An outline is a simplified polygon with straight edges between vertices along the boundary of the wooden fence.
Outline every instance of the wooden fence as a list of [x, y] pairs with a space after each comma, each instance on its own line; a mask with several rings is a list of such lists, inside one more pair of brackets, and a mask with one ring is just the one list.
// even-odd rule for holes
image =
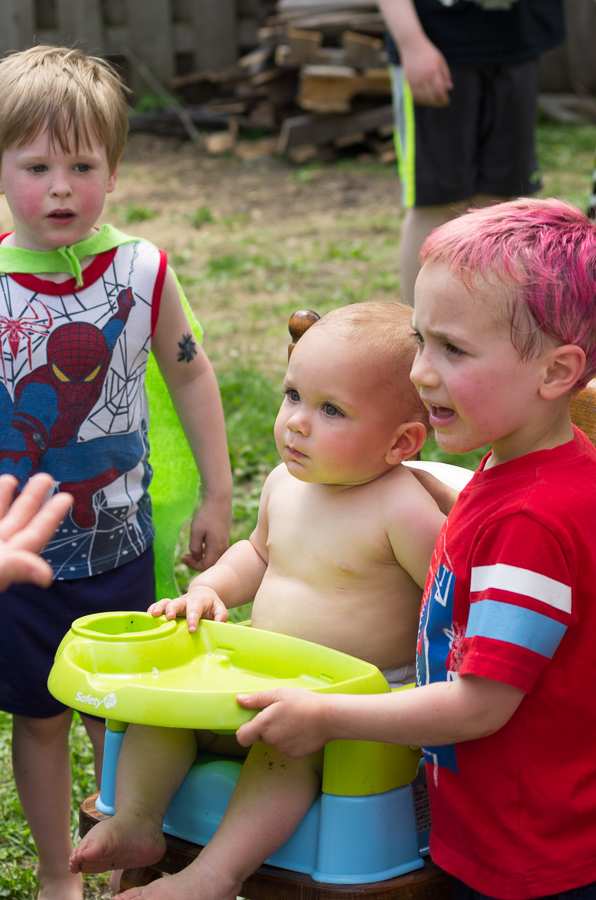
[[[0, 0], [0, 55], [38, 43], [75, 45], [102, 56], [127, 59], [131, 85], [137, 95], [150, 91], [143, 69], [164, 86], [175, 76], [234, 63], [238, 57], [257, 44], [257, 25], [263, 14], [276, 6], [273, 0]], [[596, 3], [592, 0], [565, 0], [569, 37], [565, 45], [543, 57], [541, 69], [541, 90], [559, 92], [582, 91], [596, 94]]]
[[[87, 51], [106, 57], [122, 57], [140, 61], [162, 85], [166, 85], [174, 75], [234, 63], [239, 54], [256, 45], [258, 20], [268, 4], [262, 0], [0, 0], [0, 54], [25, 48], [35, 43], [47, 43], [81, 47]], [[129, 67], [134, 93], [147, 93], [147, 88], [138, 69], [133, 64]]]

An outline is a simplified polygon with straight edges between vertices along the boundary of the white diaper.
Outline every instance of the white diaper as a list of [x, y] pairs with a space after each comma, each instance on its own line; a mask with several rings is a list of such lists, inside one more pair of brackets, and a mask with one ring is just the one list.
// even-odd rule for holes
[[401, 686], [409, 684], [415, 681], [416, 667], [414, 663], [400, 667], [383, 671], [383, 674], [392, 689]]

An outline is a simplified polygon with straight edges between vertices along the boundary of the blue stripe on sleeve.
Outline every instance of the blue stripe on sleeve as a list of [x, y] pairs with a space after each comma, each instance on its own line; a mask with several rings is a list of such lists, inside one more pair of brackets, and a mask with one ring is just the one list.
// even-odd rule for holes
[[468, 623], [466, 630], [466, 638], [483, 637], [502, 641], [522, 647], [551, 659], [566, 630], [566, 626], [545, 615], [514, 605], [487, 599], [471, 604]]

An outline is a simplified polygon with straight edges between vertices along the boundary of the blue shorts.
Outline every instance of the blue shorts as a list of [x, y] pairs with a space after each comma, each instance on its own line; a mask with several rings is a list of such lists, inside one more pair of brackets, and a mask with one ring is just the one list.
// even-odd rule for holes
[[480, 193], [506, 198], [532, 195], [541, 187], [534, 138], [538, 85], [538, 60], [499, 65], [450, 66], [453, 83], [450, 105], [441, 109], [415, 104], [400, 66], [392, 66], [395, 139], [403, 207], [443, 205], [467, 200]]
[[[533, 900], [596, 900], [596, 882], [586, 885], [574, 888], [554, 894], [545, 896], [538, 898], [533, 898]], [[463, 882], [456, 878], [452, 878], [452, 900], [496, 900], [496, 898], [489, 897], [471, 888]]]
[[94, 613], [125, 610], [145, 610], [155, 599], [154, 556], [151, 547], [137, 558], [124, 565], [106, 572], [79, 579], [56, 581], [47, 590], [28, 584], [14, 585], [0, 595], [0, 709], [13, 714], [33, 718], [47, 718], [61, 714], [67, 707], [51, 696], [47, 688], [47, 682], [57, 648], [75, 619]]

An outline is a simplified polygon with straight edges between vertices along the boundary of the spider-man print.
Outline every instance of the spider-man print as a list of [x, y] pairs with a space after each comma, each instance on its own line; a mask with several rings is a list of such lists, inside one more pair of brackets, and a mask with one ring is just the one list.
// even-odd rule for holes
[[[0, 316], [0, 340], [7, 339], [13, 358], [17, 358], [22, 338], [26, 340], [29, 367], [32, 363], [32, 340], [37, 335], [48, 335], [53, 323], [53, 317], [44, 303], [38, 300], [41, 310], [39, 314], [29, 301], [25, 299], [28, 315], [22, 315], [17, 318], [5, 316]], [[7, 382], [7, 375], [4, 354], [0, 352], [0, 357], [2, 364], [3, 378], [5, 385]]]
[[[144, 452], [143, 441], [138, 434], [115, 435], [110, 438], [99, 438], [82, 445], [77, 442], [79, 429], [99, 399], [110, 364], [114, 348], [135, 303], [130, 287], [118, 294], [116, 312], [102, 329], [87, 322], [69, 322], [58, 327], [50, 335], [47, 342], [47, 362], [23, 377], [15, 384], [14, 403], [6, 390], [0, 383], [0, 473], [11, 472], [22, 482], [39, 470], [48, 471], [60, 484], [60, 489], [74, 494], [73, 522], [82, 528], [92, 528], [97, 520], [91, 501], [96, 493], [136, 465]], [[106, 468], [106, 460], [112, 463]]]

